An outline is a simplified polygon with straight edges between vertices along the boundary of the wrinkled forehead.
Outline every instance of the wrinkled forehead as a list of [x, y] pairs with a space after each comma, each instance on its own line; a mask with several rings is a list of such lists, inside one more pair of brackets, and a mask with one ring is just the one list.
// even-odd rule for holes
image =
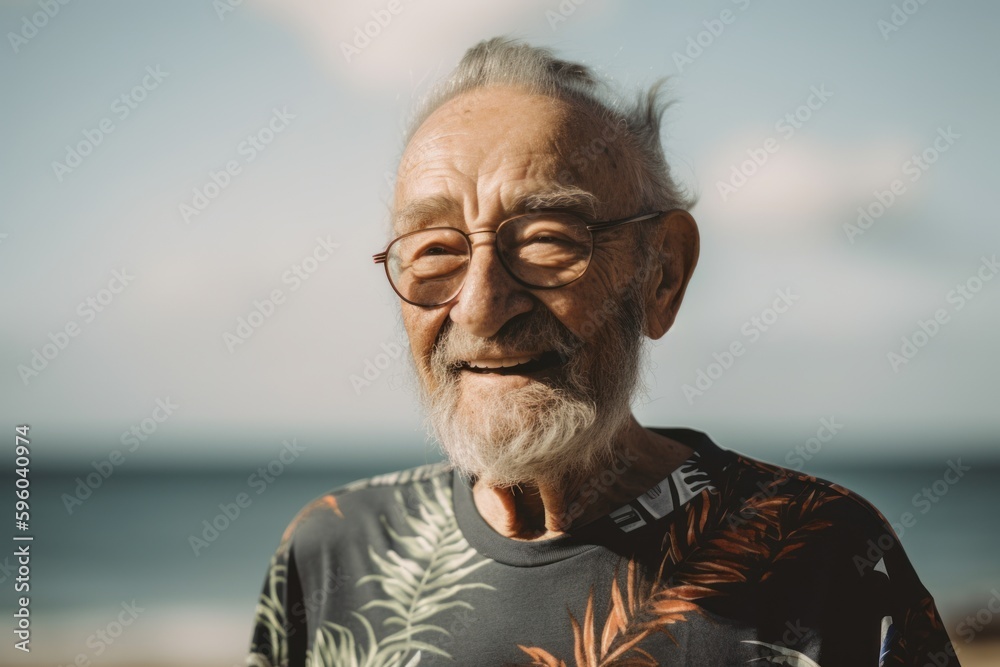
[[578, 103], [510, 87], [490, 87], [461, 94], [436, 109], [415, 132], [400, 161], [394, 204], [397, 211], [413, 200], [433, 196], [450, 196], [458, 202], [473, 193], [480, 197], [494, 196], [504, 198], [537, 188], [551, 190], [554, 186], [576, 187], [592, 192], [602, 201], [612, 195], [610, 181], [617, 168], [620, 138], [613, 128], [602, 122], [594, 112]]

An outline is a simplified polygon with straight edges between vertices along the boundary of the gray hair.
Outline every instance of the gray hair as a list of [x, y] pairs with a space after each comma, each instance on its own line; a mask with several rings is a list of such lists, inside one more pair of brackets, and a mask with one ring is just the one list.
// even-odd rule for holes
[[[585, 65], [556, 58], [550, 49], [532, 46], [510, 38], [494, 37], [470, 48], [448, 78], [437, 84], [423, 99], [410, 123], [406, 136], [407, 145], [421, 124], [439, 107], [463, 93], [479, 88], [500, 85], [518, 86], [533, 92], [580, 104], [595, 113], [602, 125], [612, 131], [610, 142], [620, 140], [624, 150], [619, 166], [624, 171], [623, 177], [633, 188], [643, 210], [691, 209], [696, 200], [674, 181], [662, 149], [660, 131], [663, 113], [670, 104], [664, 98], [665, 79], [660, 79], [633, 100], [626, 100]], [[645, 225], [637, 225], [637, 241], [641, 244], [646, 240]], [[605, 143], [596, 152], [605, 152], [609, 145]], [[595, 139], [591, 145], [602, 143], [602, 139]]]

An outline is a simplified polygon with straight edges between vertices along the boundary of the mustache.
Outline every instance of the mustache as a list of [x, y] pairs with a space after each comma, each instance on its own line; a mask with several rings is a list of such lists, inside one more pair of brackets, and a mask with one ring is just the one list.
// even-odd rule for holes
[[582, 345], [583, 341], [547, 311], [522, 313], [507, 322], [490, 338], [477, 337], [447, 320], [431, 353], [431, 363], [439, 368], [456, 366], [467, 360], [485, 357], [521, 356], [543, 352], [556, 352], [562, 360], [568, 359], [571, 353]]

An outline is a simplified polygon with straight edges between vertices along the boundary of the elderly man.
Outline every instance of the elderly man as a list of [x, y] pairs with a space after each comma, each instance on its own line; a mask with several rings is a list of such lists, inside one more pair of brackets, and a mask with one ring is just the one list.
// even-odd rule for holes
[[922, 586], [885, 518], [864, 499], [838, 485], [723, 450], [702, 433], [680, 428], [643, 428], [630, 413], [645, 337], [660, 339], [672, 326], [698, 258], [700, 238], [687, 201], [670, 176], [660, 144], [661, 102], [658, 85], [633, 104], [612, 95], [587, 67], [557, 59], [548, 51], [498, 37], [471, 48], [451, 76], [432, 93], [413, 124], [398, 170], [391, 243], [375, 257], [398, 295], [428, 422], [449, 460], [349, 484], [315, 500], [293, 520], [272, 559], [256, 617], [249, 665], [394, 666], [794, 665], [798, 666], [959, 665], [930, 595]]

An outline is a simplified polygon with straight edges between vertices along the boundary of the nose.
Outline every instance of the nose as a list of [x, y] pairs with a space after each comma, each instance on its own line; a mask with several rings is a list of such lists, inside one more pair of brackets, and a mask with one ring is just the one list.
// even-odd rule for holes
[[496, 251], [495, 234], [473, 238], [471, 255], [464, 283], [449, 312], [449, 316], [452, 321], [477, 337], [488, 338], [496, 334], [504, 324], [517, 315], [528, 312], [533, 308], [533, 298], [525, 288], [514, 280], [501, 263]]

